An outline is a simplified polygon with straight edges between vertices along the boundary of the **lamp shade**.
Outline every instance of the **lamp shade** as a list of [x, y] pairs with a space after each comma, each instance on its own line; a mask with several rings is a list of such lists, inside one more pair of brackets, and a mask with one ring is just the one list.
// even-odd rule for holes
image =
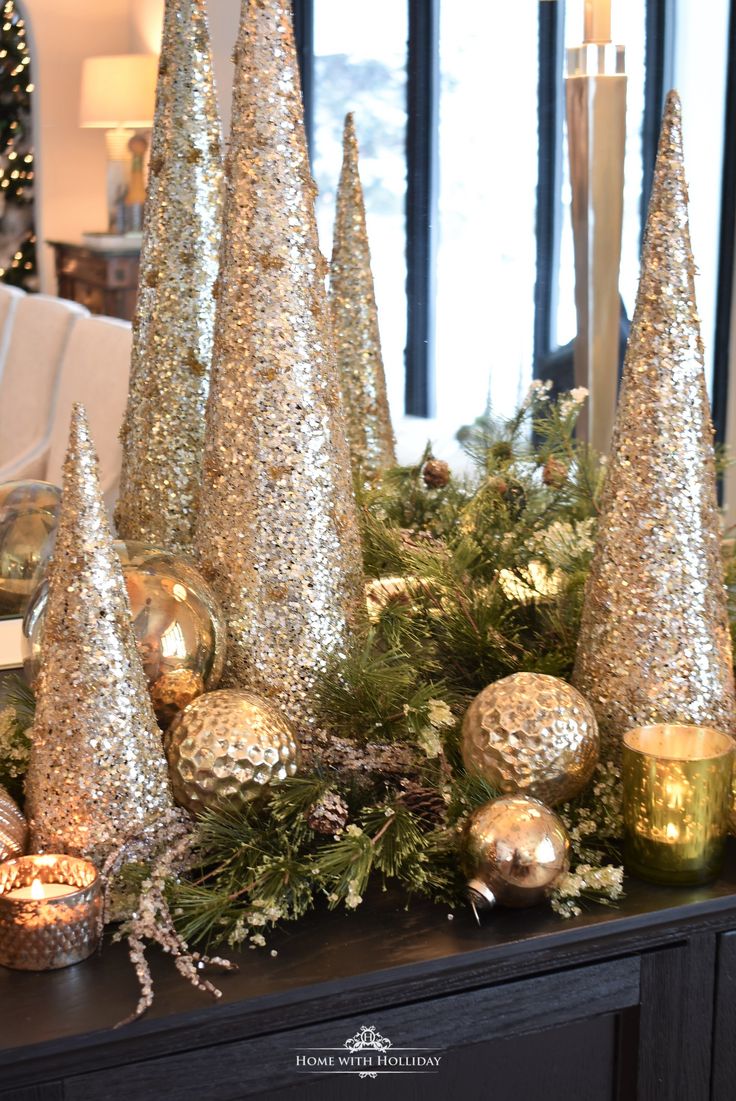
[[83, 62], [80, 113], [80, 126], [110, 129], [123, 127], [131, 129], [151, 128], [154, 114], [158, 58], [156, 54], [129, 54], [86, 58]]

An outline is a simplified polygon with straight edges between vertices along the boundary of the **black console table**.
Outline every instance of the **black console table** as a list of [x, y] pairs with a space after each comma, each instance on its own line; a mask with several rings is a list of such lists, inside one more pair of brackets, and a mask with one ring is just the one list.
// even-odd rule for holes
[[[618, 911], [593, 906], [580, 918], [565, 923], [545, 908], [526, 911], [497, 910], [477, 929], [470, 915], [459, 910], [450, 921], [445, 908], [416, 903], [408, 912], [392, 895], [379, 895], [353, 915], [320, 913], [272, 938], [277, 957], [264, 950], [242, 952], [240, 974], [219, 977], [225, 997], [216, 1005], [186, 985], [163, 955], [154, 959], [157, 996], [153, 1010], [141, 1022], [113, 1031], [136, 1001], [136, 983], [124, 948], [113, 944], [91, 961], [57, 973], [31, 974], [0, 970], [0, 1101], [221, 1101], [252, 1096], [281, 1101], [329, 1101], [359, 1097], [431, 1101], [454, 1097], [497, 1101], [732, 1101], [736, 1096], [736, 849], [733, 845], [725, 878], [705, 888], [676, 890], [627, 881], [627, 899]], [[391, 1043], [394, 1071], [368, 1080], [339, 1070], [344, 1043], [370, 1025]], [[439, 1065], [422, 1074], [404, 1070], [417, 1055], [439, 1057]], [[333, 1057], [333, 1068], [314, 1061]]]

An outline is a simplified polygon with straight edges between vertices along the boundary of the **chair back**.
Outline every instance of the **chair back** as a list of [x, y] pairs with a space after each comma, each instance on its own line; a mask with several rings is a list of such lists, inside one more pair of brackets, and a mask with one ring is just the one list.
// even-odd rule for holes
[[74, 322], [89, 315], [85, 308], [69, 301], [48, 296], [27, 294], [17, 304], [0, 383], [0, 469], [13, 464], [16, 477], [38, 476], [22, 471], [22, 457], [35, 451], [49, 434], [56, 382], [60, 363]]
[[68, 442], [69, 428], [72, 405], [76, 402], [83, 403], [87, 413], [92, 437], [100, 463], [100, 481], [108, 508], [112, 506], [117, 495], [122, 457], [119, 434], [126, 406], [131, 355], [132, 335], [130, 323], [105, 317], [86, 317], [75, 324], [66, 347], [61, 366], [46, 471], [46, 480], [59, 485]]
[[17, 304], [25, 297], [25, 291], [19, 288], [0, 283], [0, 376], [2, 375], [5, 359], [10, 341], [10, 337], [14, 321]]

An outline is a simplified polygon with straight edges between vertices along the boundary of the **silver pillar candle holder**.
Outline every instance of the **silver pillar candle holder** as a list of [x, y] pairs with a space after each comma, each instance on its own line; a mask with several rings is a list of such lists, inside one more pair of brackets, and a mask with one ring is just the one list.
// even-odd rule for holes
[[0, 864], [0, 964], [13, 969], [39, 971], [62, 968], [86, 959], [96, 948], [99, 942], [102, 924], [102, 887], [96, 868], [92, 863], [77, 857], [53, 854], [21, 856]]
[[584, 44], [567, 50], [566, 100], [574, 246], [577, 335], [574, 347], [574, 384], [589, 389], [589, 399], [581, 414], [577, 431], [601, 454], [609, 451], [616, 409], [618, 379], [620, 304], [618, 287], [623, 219], [624, 166], [626, 131], [626, 97], [625, 50], [610, 43], [610, 18], [603, 29], [587, 19]]

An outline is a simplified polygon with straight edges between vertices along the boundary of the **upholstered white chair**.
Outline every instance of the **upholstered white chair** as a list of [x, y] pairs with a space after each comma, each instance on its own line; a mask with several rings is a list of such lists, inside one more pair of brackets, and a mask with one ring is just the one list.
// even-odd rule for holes
[[0, 483], [19, 479], [44, 478], [52, 413], [60, 364], [74, 323], [89, 316], [87, 309], [69, 301], [44, 295], [25, 295], [17, 304], [0, 383]]
[[17, 304], [25, 297], [25, 292], [21, 289], [0, 283], [0, 376], [1, 376], [11, 336]]
[[45, 480], [61, 485], [62, 468], [67, 448], [71, 410], [74, 402], [83, 402], [87, 413], [92, 437], [100, 462], [100, 479], [107, 506], [111, 508], [117, 496], [122, 455], [119, 435], [127, 399], [132, 337], [130, 323], [103, 317], [88, 317], [77, 321], [70, 334], [61, 365], [45, 468]]

